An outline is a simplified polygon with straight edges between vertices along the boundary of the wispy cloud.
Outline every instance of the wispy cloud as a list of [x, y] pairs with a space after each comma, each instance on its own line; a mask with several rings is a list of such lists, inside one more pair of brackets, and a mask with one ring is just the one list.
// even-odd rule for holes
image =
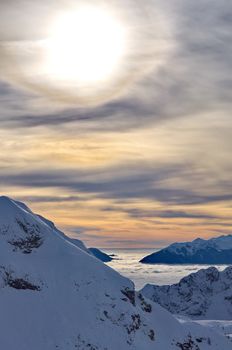
[[[101, 123], [101, 127], [106, 129], [111, 127], [128, 128], [173, 118], [190, 117], [212, 111], [224, 112], [229, 114], [231, 107], [231, 91], [232, 82], [230, 78], [232, 49], [230, 44], [232, 34], [230, 16], [232, 6], [226, 1], [199, 1], [193, 5], [192, 1], [175, 0], [162, 3], [157, 1], [156, 8], [161, 14], [165, 13], [165, 22], [168, 27], [167, 31], [174, 33], [167, 38], [167, 33], [164, 39], [171, 41], [172, 50], [159, 68], [154, 70], [132, 89], [124, 92], [124, 96], [115, 102], [111, 102], [97, 108], [76, 109], [71, 105], [71, 110], [64, 111], [64, 108], [53, 106], [54, 112], [45, 113], [51, 103], [40, 102], [43, 113], [39, 116], [35, 108], [28, 109], [22, 106], [21, 114], [12, 107], [12, 116], [6, 119], [2, 118], [6, 125], [28, 127], [43, 125], [52, 127], [56, 125], [91, 120]], [[10, 36], [21, 35], [21, 39], [28, 34], [27, 25], [18, 27], [27, 12], [19, 11], [20, 7], [25, 6], [30, 13], [29, 20], [24, 21], [29, 27], [31, 18], [35, 18], [35, 10], [46, 11], [54, 7], [53, 2], [47, 2], [29, 4], [22, 1], [15, 1], [16, 8], [18, 8], [19, 14], [13, 27], [15, 31]], [[19, 104], [21, 97], [15, 91], [12, 95], [13, 105]], [[3, 4], [3, 9], [15, 12], [15, 6]], [[146, 11], [147, 15], [150, 9], [154, 10], [152, 2], [148, 2]], [[9, 36], [9, 30], [4, 31], [3, 25], [0, 34], [5, 39], [5, 33]], [[145, 9], [145, 5], [140, 5], [138, 1], [137, 13]], [[137, 58], [140, 65], [144, 65], [142, 59], [139, 55]], [[129, 0], [123, 7], [132, 6]], [[36, 34], [30, 31], [32, 38], [36, 39]], [[28, 95], [28, 100], [32, 99], [32, 95]], [[37, 21], [45, 21], [45, 19], [37, 19]], [[141, 55], [145, 48], [141, 47]], [[62, 6], [61, 2], [55, 6]], [[13, 61], [13, 68], [17, 67]], [[144, 29], [144, 23], [140, 23]], [[42, 28], [39, 24], [36, 28]], [[106, 119], [110, 119], [108, 125]]]
[[188, 0], [148, 1], [132, 0], [107, 2], [127, 23], [135, 37], [123, 69], [125, 74], [123, 84], [115, 86], [116, 90], [98, 98], [96, 104], [80, 102], [78, 93], [45, 82], [37, 65], [41, 57], [36, 48], [39, 40], [46, 37], [49, 24], [61, 9], [70, 9], [77, 1], [38, 1], [13, 0], [0, 2], [0, 70], [2, 78], [0, 85], [0, 147], [0, 185], [1, 191], [30, 203], [37, 210], [49, 210], [49, 215], [63, 227], [80, 228], [79, 233], [91, 240], [117, 244], [121, 240], [129, 245], [145, 235], [146, 244], [150, 242], [180, 240], [184, 237], [207, 236], [230, 228], [232, 193], [231, 189], [232, 173], [231, 156], [232, 60], [232, 3], [226, 0]]
[[[76, 193], [86, 193], [96, 197], [125, 200], [140, 199], [148, 199], [164, 203], [180, 205], [207, 204], [215, 202], [232, 201], [232, 193], [228, 193], [228, 184], [215, 180], [214, 186], [210, 186], [207, 191], [203, 190], [204, 186], [209, 186], [208, 180], [205, 175], [197, 172], [187, 164], [179, 164], [157, 165], [154, 167], [145, 167], [143, 163], [137, 163], [136, 166], [128, 166], [124, 165], [122, 168], [114, 167], [108, 167], [101, 169], [77, 170], [79, 169], [48, 171], [49, 170], [31, 172], [27, 171], [20, 174], [4, 173], [0, 175], [0, 181], [6, 185], [38, 188], [58, 188]], [[192, 184], [199, 181], [202, 182], [198, 189], [193, 188]], [[188, 183], [179, 184], [182, 177], [184, 182], [185, 177], [188, 177]], [[78, 197], [70, 196], [71, 200], [77, 200]]]
[[126, 213], [133, 218], [166, 218], [170, 219], [174, 218], [174, 219], [178, 218], [191, 219], [214, 219], [218, 217], [213, 215], [196, 212], [191, 212], [176, 210], [154, 210], [156, 209], [151, 210], [147, 210], [135, 208], [122, 208], [118, 207], [114, 206], [116, 207], [109, 207], [103, 208], [103, 210], [108, 212], [115, 211], [122, 212]]

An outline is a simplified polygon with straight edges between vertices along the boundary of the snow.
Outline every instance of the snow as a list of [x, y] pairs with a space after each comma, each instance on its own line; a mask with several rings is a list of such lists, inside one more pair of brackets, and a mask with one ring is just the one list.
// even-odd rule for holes
[[103, 262], [109, 262], [113, 260], [113, 258], [107, 254], [96, 248], [89, 248], [89, 251], [97, 258]]
[[103, 262], [109, 262], [113, 260], [113, 258], [99, 249], [97, 248], [87, 248], [82, 241], [81, 241], [77, 239], [70, 239], [71, 242], [79, 248], [87, 253], [92, 256], [93, 256], [99, 260]]
[[113, 258], [107, 254], [101, 251], [100, 249], [96, 248], [87, 248], [82, 241], [81, 241], [77, 239], [70, 239], [71, 242], [79, 248], [87, 253], [92, 256], [93, 256], [103, 262], [109, 262], [113, 260]]
[[158, 303], [174, 314], [178, 314], [188, 316], [195, 319], [207, 319], [228, 320], [232, 320], [232, 266], [225, 268], [225, 270], [220, 272], [214, 266], [207, 269], [203, 269], [195, 273], [193, 273], [185, 277], [177, 284], [163, 286], [147, 285], [140, 292], [149, 299]]
[[204, 249], [208, 247], [214, 248], [218, 250], [227, 250], [232, 249], [232, 235], [224, 235], [219, 237], [208, 239], [210, 240], [206, 240], [199, 238], [196, 239], [191, 242], [175, 243], [171, 245], [170, 244], [169, 250], [175, 252], [180, 252], [181, 254], [181, 248], [184, 247], [187, 249], [187, 253], [190, 254], [194, 254], [195, 251], [200, 249]]
[[189, 324], [193, 322], [194, 322], [201, 325], [202, 326], [208, 327], [217, 332], [220, 333], [229, 338], [232, 339], [232, 321], [224, 320], [193, 320], [186, 318], [185, 318], [181, 316], [177, 316], [179, 317], [175, 317], [182, 323]]
[[145, 257], [140, 261], [143, 263], [155, 264], [156, 263], [179, 264], [232, 264], [232, 235], [227, 235], [205, 240], [200, 238], [196, 239], [191, 242], [187, 242], [175, 243], [159, 251]]
[[77, 239], [71, 238], [70, 237], [70, 242], [72, 243], [80, 249], [89, 254], [90, 255], [92, 255], [88, 248], [85, 245], [82, 241]]
[[0, 324], [0, 343], [2, 349], [12, 350], [16, 349], [25, 350], [75, 350], [130, 350], [174, 350], [183, 348], [182, 344], [191, 344], [191, 350], [231, 350], [231, 342], [222, 335], [209, 328], [198, 325], [186, 325], [179, 322], [167, 311], [158, 305], [148, 301], [140, 294], [135, 292], [133, 283], [92, 256], [60, 231], [48, 220], [35, 214], [22, 203], [17, 202], [5, 197], [0, 197], [0, 307], [1, 311]]

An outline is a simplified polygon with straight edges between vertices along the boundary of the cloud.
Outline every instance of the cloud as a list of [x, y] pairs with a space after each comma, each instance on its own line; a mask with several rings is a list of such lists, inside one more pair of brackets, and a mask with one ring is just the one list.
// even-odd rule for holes
[[[40, 126], [52, 127], [66, 125], [76, 123], [85, 127], [87, 122], [87, 127], [89, 131], [104, 131], [111, 130], [116, 128], [117, 131], [121, 131], [135, 128], [141, 124], [140, 116], [143, 115], [151, 118], [152, 112], [152, 107], [148, 105], [141, 103], [141, 101], [125, 100], [121, 100], [117, 102], [112, 102], [100, 107], [91, 108], [73, 109], [73, 108], [66, 110], [62, 109], [54, 112], [47, 113], [42, 110], [39, 115], [38, 113], [31, 113], [27, 110], [22, 110], [20, 115], [16, 106], [11, 108], [11, 114], [5, 120], [3, 112], [0, 118], [1, 127], [10, 128], [14, 127], [21, 128], [32, 128]], [[17, 96], [12, 92], [11, 101], [17, 101]], [[7, 101], [7, 107], [9, 111], [9, 101]]]
[[[149, 40], [156, 40], [137, 17], [143, 18], [140, 11], [146, 11], [145, 22], [149, 16], [150, 21], [155, 22], [153, 16], [158, 16], [161, 20], [163, 40], [170, 44], [172, 48], [164, 59], [162, 65], [159, 65], [132, 88], [126, 89], [120, 97], [114, 101], [110, 99], [98, 107], [90, 108], [77, 108], [71, 103], [64, 106], [45, 102], [37, 90], [38, 96], [32, 94], [36, 91], [28, 89], [21, 93], [16, 90], [20, 83], [12, 90], [4, 84], [1, 90], [5, 97], [1, 104], [3, 111], [0, 116], [0, 122], [2, 127], [10, 128], [15, 127], [32, 128], [40, 126], [44, 126], [52, 128], [76, 123], [90, 131], [114, 130], [121, 131], [155, 123], [161, 123], [166, 120], [182, 118], [191, 118], [208, 113], [216, 112], [230, 117], [231, 103], [231, 89], [232, 83], [231, 74], [232, 62], [231, 58], [232, 52], [231, 42], [232, 32], [230, 17], [232, 12], [232, 6], [228, 1], [202, 0], [194, 3], [190, 0], [175, 0], [163, 2], [157, 0], [155, 12], [153, 2], [142, 3], [128, 0], [122, 4], [124, 9], [136, 8], [133, 19], [140, 23], [143, 32], [150, 38], [146, 43], [146, 48], [156, 46], [155, 42], [149, 45]], [[11, 30], [4, 20], [0, 28], [0, 36], [4, 40], [24, 40], [30, 32], [31, 39], [36, 40], [44, 35], [44, 24], [49, 18], [49, 14], [64, 6], [64, 1], [43, 1], [30, 3], [20, 0], [1, 3], [3, 21], [5, 12], [18, 15], [7, 17], [15, 19]], [[140, 55], [136, 56], [139, 66], [143, 66], [143, 48], [140, 41]], [[32, 21], [37, 21], [37, 26], [33, 23], [33, 31], [27, 29]], [[17, 66], [13, 60], [10, 71], [15, 70]], [[4, 60], [1, 60], [2, 68], [5, 72]], [[68, 1], [65, 6], [72, 6], [72, 2]], [[4, 112], [4, 103], [8, 109], [7, 113]], [[7, 82], [15, 85], [10, 78]], [[17, 73], [23, 74], [18, 67]], [[152, 53], [151, 60], [156, 59]], [[37, 16], [41, 12], [44, 16]], [[57, 97], [61, 98], [59, 91]], [[7, 64], [11, 61], [7, 59]]]
[[168, 243], [168, 242], [161, 239], [162, 240], [152, 240], [152, 241], [148, 239], [147, 240], [142, 238], [143, 239], [132, 240], [134, 239], [129, 240], [127, 239], [123, 239], [119, 240], [111, 239], [105, 240], [106, 243], [110, 243], [116, 246], [116, 248], [118, 243], [119, 245], [123, 243], [127, 245], [128, 244], [140, 245], [145, 245], [148, 243], [149, 243], [151, 248], [155, 248], [157, 246], [167, 245]]
[[218, 217], [213, 215], [196, 212], [191, 212], [176, 210], [154, 210], [156, 209], [151, 210], [134, 208], [123, 208], [118, 207], [114, 206], [116, 207], [107, 207], [102, 209], [105, 211], [114, 211], [123, 212], [127, 214], [133, 218], [166, 218], [170, 219], [175, 218], [181, 219], [179, 218], [190, 219], [214, 219]]
[[82, 199], [78, 196], [39, 196], [23, 196], [25, 197], [20, 196], [20, 200], [24, 202], [39, 203], [55, 203], [72, 202], [76, 202], [81, 200]]
[[[0, 175], [0, 182], [6, 186], [17, 186], [35, 188], [54, 188], [80, 194], [82, 193], [92, 195], [92, 197], [128, 201], [139, 199], [144, 199], [156, 201], [167, 204], [186, 205], [205, 204], [221, 202], [232, 202], [232, 193], [229, 192], [228, 184], [215, 181], [209, 188], [208, 191], [204, 191], [204, 186], [208, 186], [208, 180], [205, 175], [197, 172], [187, 164], [161, 164], [154, 167], [145, 166], [141, 161], [135, 165], [118, 167], [109, 167], [97, 169], [85, 170], [72, 169], [70, 170], [61, 169], [58, 171], [42, 171], [24, 172], [16, 174], [6, 173]], [[196, 190], [192, 187], [196, 181], [202, 184]], [[181, 179], [188, 177], [188, 183], [181, 184]], [[166, 211], [166, 215], [168, 216], [168, 211]], [[168, 183], [172, 183], [171, 187]], [[217, 193], [219, 189], [221, 193]]]
[[[1, 190], [18, 196], [21, 200], [30, 201], [36, 207], [63, 208], [85, 205], [85, 219], [89, 215], [93, 227], [104, 230], [96, 232], [96, 237], [88, 238], [94, 240], [111, 228], [119, 233], [116, 239], [135, 230], [135, 226], [129, 226], [128, 221], [139, 223], [138, 232], [153, 232], [149, 238], [151, 242], [156, 234], [170, 241], [173, 225], [162, 226], [161, 222], [177, 222], [175, 235], [187, 230], [194, 235], [201, 224], [201, 234], [209, 235], [209, 228], [213, 234], [213, 225], [219, 230], [228, 229], [232, 199], [231, 183], [232, 179], [231, 153], [232, 65], [232, 3], [226, 0], [190, 0], [144, 1], [140, 0], [108, 1], [109, 5], [120, 7], [119, 14], [131, 19], [131, 31], [138, 27], [135, 45], [131, 45], [132, 64], [128, 72], [139, 70], [138, 79], [131, 78], [118, 90], [97, 98], [95, 105], [72, 99], [74, 94], [44, 82], [36, 74], [41, 72], [32, 67], [39, 55], [35, 50], [38, 41], [45, 36], [53, 13], [76, 2], [61, 0], [45, 0], [29, 2], [25, 0], [9, 0], [0, 2], [0, 70], [1, 74], [0, 91], [0, 138], [1, 148], [0, 165], [1, 169], [0, 180]], [[96, 218], [92, 219], [92, 209], [84, 200], [95, 201], [99, 216], [104, 216], [101, 224], [95, 224]], [[72, 226], [82, 226], [81, 217], [72, 220]], [[116, 219], [103, 229], [107, 215]], [[154, 31], [148, 23], [155, 23], [161, 30]], [[191, 227], [184, 226], [186, 221], [191, 220]], [[34, 75], [28, 76], [30, 66]], [[154, 214], [159, 220], [152, 220]], [[150, 207], [159, 208], [153, 211]]]
[[[88, 4], [113, 13], [120, 21], [126, 29], [129, 38], [123, 62], [119, 67], [117, 74], [105, 84], [102, 80], [95, 86], [87, 86], [78, 81], [62, 80], [47, 69], [46, 60], [46, 46], [43, 41], [49, 38], [52, 24], [61, 13], [74, 12], [81, 6], [86, 6], [86, 2], [82, 1], [76, 2], [71, 0], [65, 1], [36, 1], [32, 3], [17, 0], [13, 2], [0, 4], [0, 21], [4, 24], [0, 25], [0, 51], [1, 57], [0, 70], [4, 78], [14, 84], [45, 97], [56, 104], [62, 104], [66, 106], [96, 106], [118, 97], [128, 91], [134, 83], [142, 78], [153, 69], [157, 68], [165, 59], [168, 48], [167, 28], [168, 23], [158, 1], [155, 8], [151, 4], [145, 5], [138, 1], [119, 1], [111, 0], [108, 4], [101, 0], [93, 2], [89, 0]], [[6, 16], [12, 19], [11, 27], [5, 20]]]
[[[100, 236], [97, 233], [101, 231], [102, 230], [97, 227], [81, 226], [77, 226], [70, 228], [69, 226], [67, 229], [70, 233], [75, 234], [81, 235], [85, 234], [89, 237], [87, 238], [96, 238]], [[90, 232], [95, 232], [95, 234], [94, 234]]]

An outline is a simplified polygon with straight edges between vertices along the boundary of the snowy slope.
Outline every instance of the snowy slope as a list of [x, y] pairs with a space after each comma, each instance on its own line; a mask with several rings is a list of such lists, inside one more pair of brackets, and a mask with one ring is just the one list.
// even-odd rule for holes
[[109, 262], [113, 260], [113, 258], [107, 254], [103, 252], [97, 248], [87, 248], [83, 242], [81, 240], [73, 238], [66, 237], [66, 239], [67, 239], [76, 246], [80, 249], [87, 253], [88, 254], [95, 257], [101, 261], [104, 262]]
[[75, 245], [49, 221], [33, 213], [24, 205], [4, 197], [0, 197], [0, 308], [1, 312], [0, 321], [0, 341], [1, 349], [14, 350], [119, 350], [171, 350], [175, 349], [212, 350], [231, 350], [231, 342], [224, 337], [204, 327], [196, 325], [185, 326], [180, 323], [170, 314], [157, 304], [149, 303], [139, 294], [135, 293], [133, 283], [116, 272]]
[[90, 255], [95, 257], [101, 261], [104, 262], [109, 262], [113, 260], [113, 258], [107, 254], [101, 251], [100, 249], [96, 248], [87, 248], [82, 241], [81, 241], [77, 239], [70, 239], [71, 242], [76, 245], [76, 246], [84, 251]]
[[214, 266], [207, 269], [203, 269], [195, 273], [193, 273], [185, 277], [177, 284], [166, 286], [147, 285], [140, 291], [144, 296], [153, 301], [158, 303], [172, 313], [188, 316], [195, 319], [226, 320], [232, 320], [232, 265], [220, 273]]
[[92, 255], [92, 254], [82, 241], [77, 239], [71, 238], [69, 238], [70, 242], [72, 243], [80, 249], [84, 251], [90, 255]]
[[195, 320], [185, 317], [187, 316], [182, 316], [178, 315], [175, 317], [181, 322], [187, 324], [194, 322], [195, 322], [206, 327], [209, 327], [217, 332], [221, 333], [222, 334], [228, 338], [232, 340], [232, 321], [230, 320], [199, 320], [195, 319]]
[[214, 238], [208, 240], [204, 240], [199, 238], [191, 242], [175, 243], [159, 251], [145, 257], [141, 261], [142, 263], [155, 264], [159, 263], [176, 264], [232, 264], [232, 235], [227, 235]]

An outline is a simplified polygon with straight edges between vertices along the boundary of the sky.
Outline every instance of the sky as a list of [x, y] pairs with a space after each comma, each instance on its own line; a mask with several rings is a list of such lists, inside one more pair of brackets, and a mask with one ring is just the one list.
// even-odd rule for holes
[[[232, 163], [231, 159], [232, 147], [232, 2], [227, 0], [146, 0], [110, 0], [106, 1], [42, 0], [2, 0], [0, 6], [0, 192], [15, 199], [23, 201], [35, 211], [49, 218], [68, 234], [84, 241], [88, 246], [105, 247], [162, 247], [177, 241], [189, 241], [198, 237], [207, 238], [232, 233]], [[114, 37], [107, 37], [104, 46], [91, 46], [84, 68], [83, 75], [87, 73], [92, 62], [103, 70], [109, 62], [109, 69], [114, 68], [111, 73], [92, 82], [77, 77], [80, 72], [68, 65], [70, 58], [59, 52], [61, 40], [55, 45], [49, 39], [58, 17], [62, 18], [82, 9], [86, 4], [95, 10], [108, 14], [121, 26], [123, 39], [120, 44], [124, 51], [115, 62], [112, 58], [116, 45], [118, 29]], [[59, 29], [70, 37], [63, 47], [73, 53], [74, 62], [79, 56], [75, 35], [66, 20], [65, 25]], [[88, 23], [88, 15], [84, 24], [87, 28], [83, 32], [84, 43], [89, 40], [89, 29], [99, 30], [99, 24]]]

